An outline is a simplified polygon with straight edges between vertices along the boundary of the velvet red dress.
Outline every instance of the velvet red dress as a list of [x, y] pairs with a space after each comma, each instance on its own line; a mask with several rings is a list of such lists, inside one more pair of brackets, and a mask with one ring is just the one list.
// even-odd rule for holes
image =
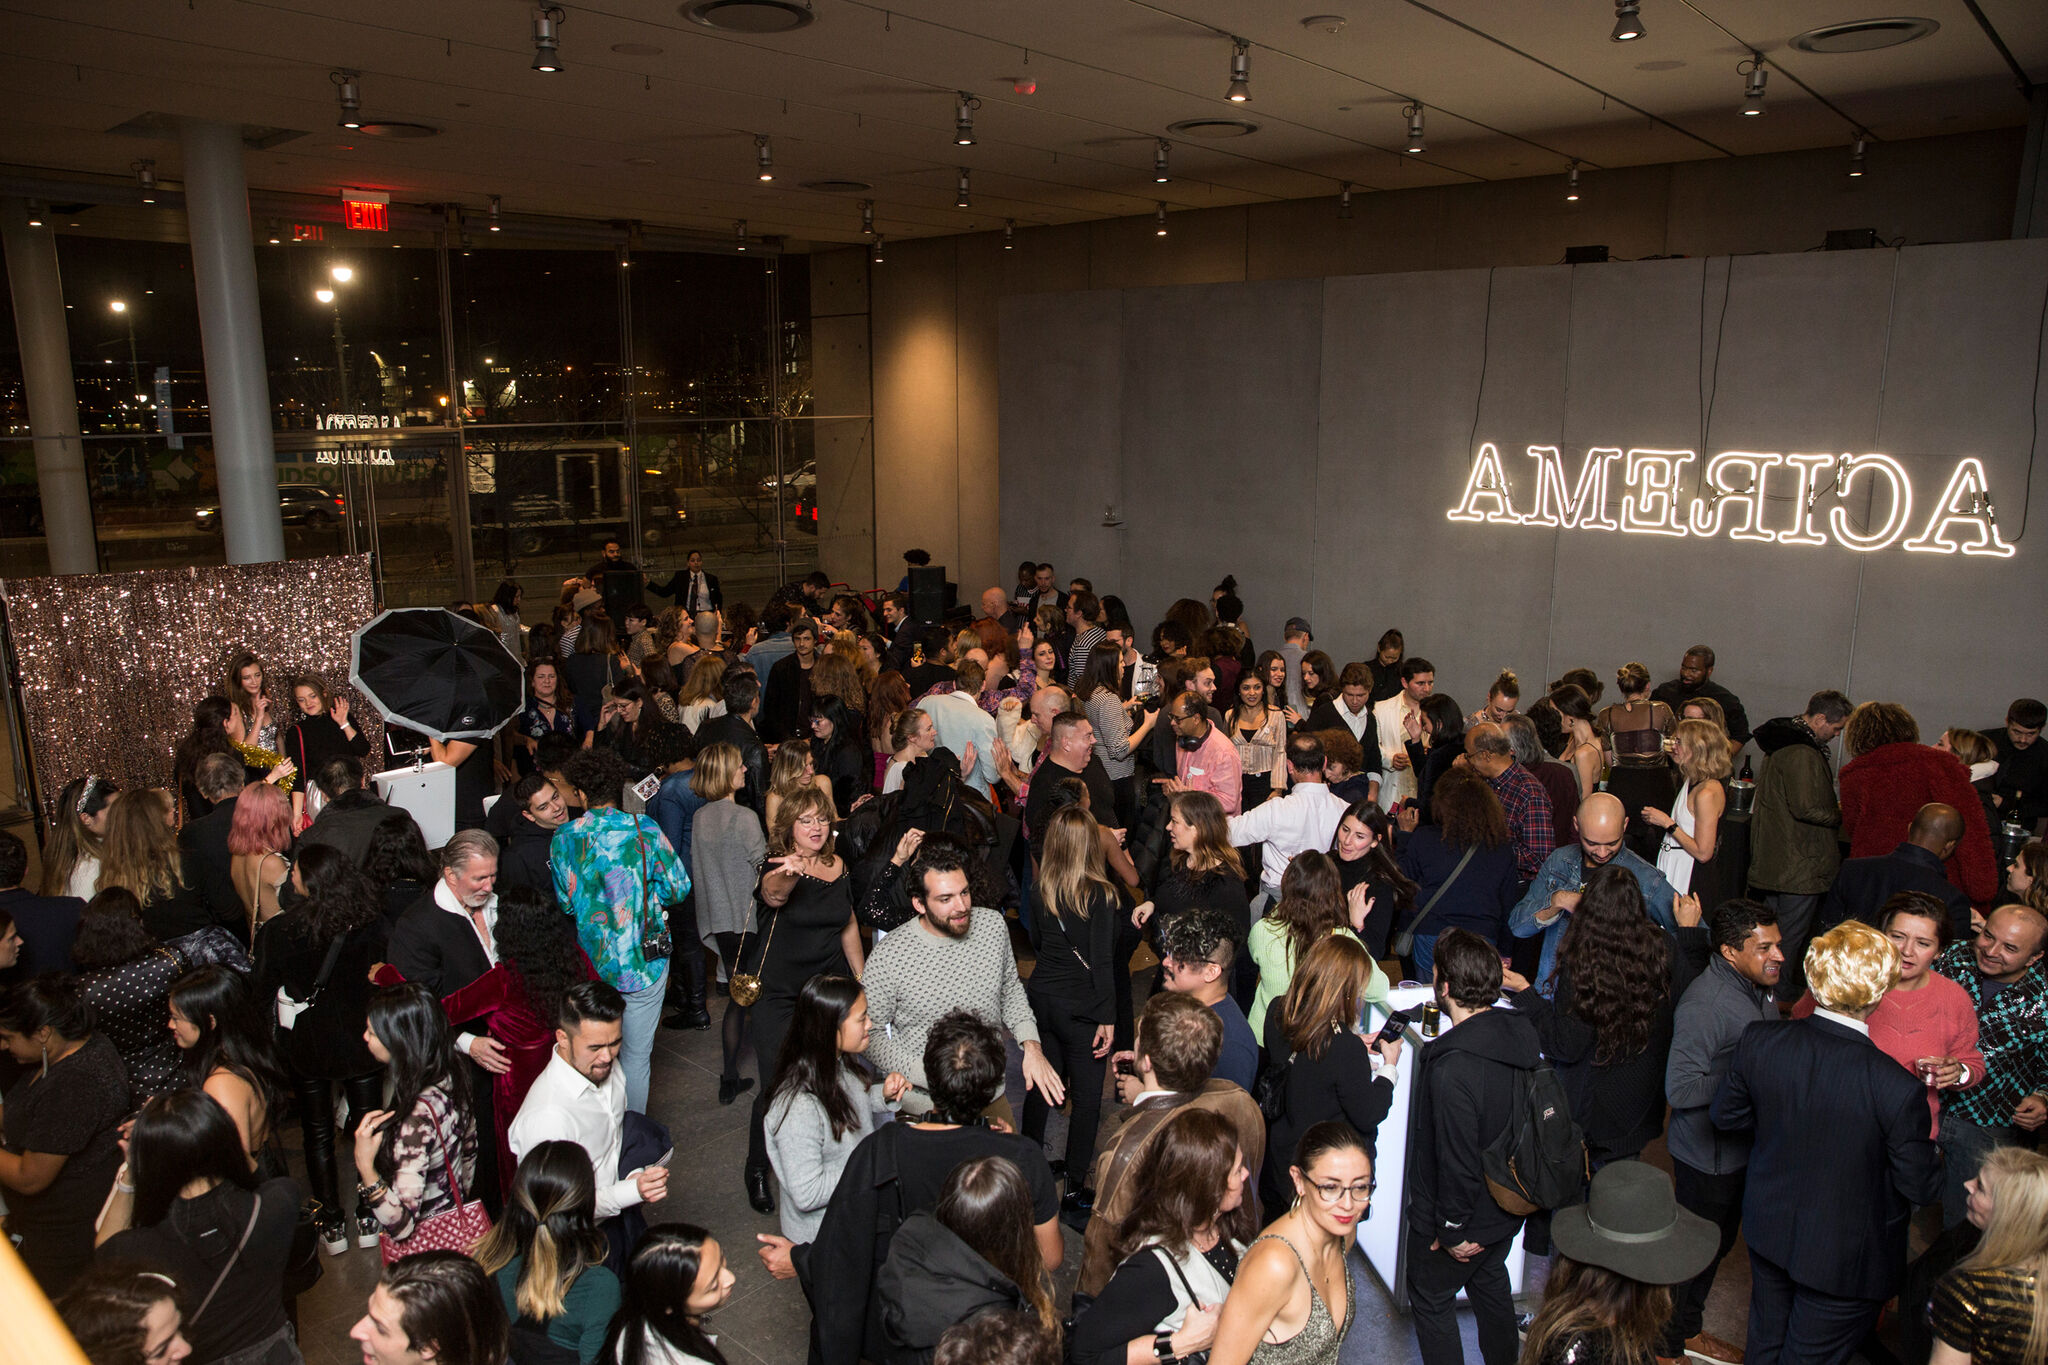
[[[528, 1002], [521, 979], [508, 963], [500, 962], [467, 986], [443, 998], [442, 1004], [452, 1027], [481, 1019], [489, 1035], [504, 1048], [511, 1065], [507, 1072], [493, 1076], [493, 1107], [502, 1191], [509, 1194], [517, 1166], [509, 1147], [509, 1130], [529, 1089], [547, 1064], [554, 1045], [554, 1028]], [[584, 979], [593, 979], [597, 976], [588, 960], [579, 950]]]

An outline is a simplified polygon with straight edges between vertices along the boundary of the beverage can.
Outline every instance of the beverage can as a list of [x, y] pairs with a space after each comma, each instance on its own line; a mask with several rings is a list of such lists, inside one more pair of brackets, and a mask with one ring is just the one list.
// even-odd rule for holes
[[1440, 1027], [1440, 1009], [1435, 1003], [1426, 1003], [1422, 1008], [1421, 1033], [1426, 1038], [1433, 1038], [1438, 1035]]

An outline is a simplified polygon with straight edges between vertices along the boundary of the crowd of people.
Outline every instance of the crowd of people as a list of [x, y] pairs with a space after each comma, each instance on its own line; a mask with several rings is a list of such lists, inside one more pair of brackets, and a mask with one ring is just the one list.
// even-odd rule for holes
[[[2048, 1361], [2048, 967], [2048, 758], [2041, 701], [2014, 701], [2000, 726], [1924, 733], [1905, 707], [1826, 690], [1756, 727], [1701, 645], [1660, 685], [1643, 662], [1570, 670], [1539, 692], [1503, 670], [1468, 711], [1396, 629], [1340, 664], [1299, 617], [1256, 650], [1231, 579], [1139, 633], [1122, 602], [1033, 562], [959, 618], [920, 622], [902, 590], [863, 598], [814, 573], [751, 613], [693, 555], [652, 608], [615, 544], [540, 620], [515, 583], [458, 610], [498, 634], [527, 668], [525, 708], [491, 742], [430, 741], [456, 772], [456, 834], [437, 850], [366, 782], [367, 744], [329, 682], [237, 653], [169, 761], [168, 788], [125, 791], [90, 773], [63, 788], [32, 891], [27, 847], [0, 831], [0, 1043], [13, 1064], [0, 1130], [8, 1234], [94, 1365], [294, 1365], [298, 1301], [331, 1257], [377, 1248], [385, 1270], [351, 1334], [369, 1365], [689, 1365], [726, 1360], [708, 1324], [747, 1252], [804, 1291], [812, 1363], [1333, 1365], [1360, 1312], [1350, 1254], [1383, 1180], [1401, 1189], [1402, 1280], [1425, 1365], [1462, 1361], [1458, 1297], [1469, 1303], [1485, 1365], [1846, 1362], [1861, 1348], [1944, 1365]], [[739, 1172], [705, 1170], [649, 1115], [660, 1029], [718, 1030], [719, 1104], [746, 1103], [750, 1140]], [[780, 1231], [733, 1246], [687, 1219], [693, 1190], [731, 1178]], [[1746, 1342], [1704, 1331], [1707, 1294], [1741, 1234], [1752, 1288]], [[1509, 1255], [1549, 1260], [1534, 1318], [1517, 1318]], [[1381, 1129], [1406, 1100], [1405, 1171], [1380, 1171]], [[1055, 1284], [1075, 1237], [1078, 1282]]]

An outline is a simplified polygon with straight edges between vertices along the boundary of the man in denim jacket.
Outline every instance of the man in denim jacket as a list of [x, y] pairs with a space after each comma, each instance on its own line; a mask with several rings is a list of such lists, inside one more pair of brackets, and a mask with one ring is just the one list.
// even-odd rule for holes
[[1557, 848], [1547, 858], [1510, 916], [1510, 929], [1516, 938], [1544, 937], [1535, 985], [1546, 997], [1551, 994], [1556, 951], [1569, 912], [1577, 905], [1581, 889], [1593, 870], [1610, 863], [1627, 869], [1638, 880], [1651, 920], [1670, 933], [1678, 928], [1673, 911], [1674, 888], [1654, 866], [1622, 846], [1627, 823], [1622, 803], [1609, 793], [1597, 792], [1581, 801], [1576, 818], [1577, 842]]

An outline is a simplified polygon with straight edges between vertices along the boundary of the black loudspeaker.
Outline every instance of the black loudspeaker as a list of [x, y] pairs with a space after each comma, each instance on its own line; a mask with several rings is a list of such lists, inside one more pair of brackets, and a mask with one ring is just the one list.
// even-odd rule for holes
[[957, 585], [947, 580], [943, 566], [912, 567], [908, 569], [910, 609], [910, 618], [921, 624], [940, 624], [954, 608], [957, 598]]

